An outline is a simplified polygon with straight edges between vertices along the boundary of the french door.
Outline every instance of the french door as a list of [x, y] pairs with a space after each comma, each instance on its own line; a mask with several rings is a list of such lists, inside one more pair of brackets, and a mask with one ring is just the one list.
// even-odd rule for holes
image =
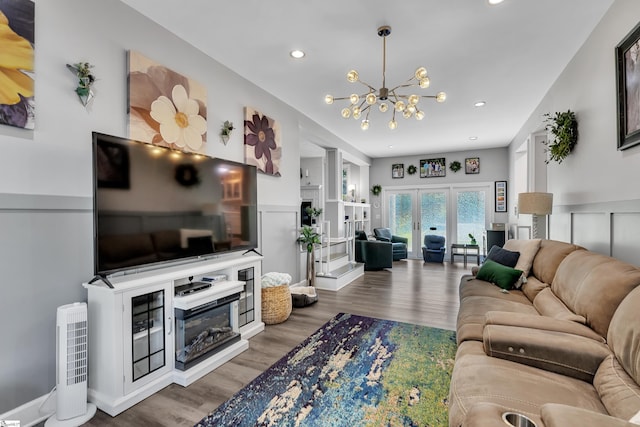
[[470, 243], [469, 233], [473, 235], [478, 243], [482, 245], [484, 234], [490, 218], [489, 202], [491, 200], [490, 186], [472, 187], [451, 187], [420, 188], [384, 191], [384, 210], [383, 223], [391, 229], [393, 234], [408, 238], [408, 258], [421, 258], [421, 249], [426, 233], [445, 236], [447, 248], [452, 243]]

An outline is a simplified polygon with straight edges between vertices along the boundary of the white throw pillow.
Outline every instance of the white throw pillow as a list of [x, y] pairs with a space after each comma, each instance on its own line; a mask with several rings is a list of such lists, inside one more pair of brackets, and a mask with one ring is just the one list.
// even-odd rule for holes
[[514, 268], [522, 271], [525, 277], [529, 276], [530, 271], [533, 263], [533, 260], [539, 250], [541, 243], [541, 239], [518, 240], [512, 239], [504, 243], [503, 248], [512, 251], [520, 252], [520, 256], [515, 267]]
[[637, 413], [629, 420], [631, 423], [640, 425], [640, 411], [637, 412], [639, 413]]

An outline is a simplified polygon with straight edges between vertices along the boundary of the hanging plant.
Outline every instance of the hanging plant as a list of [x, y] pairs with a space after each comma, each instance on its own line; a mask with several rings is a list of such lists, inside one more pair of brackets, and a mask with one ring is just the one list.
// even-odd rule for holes
[[461, 163], [458, 161], [454, 161], [450, 163], [449, 168], [450, 170], [454, 172], [454, 173], [459, 171], [461, 168]]
[[565, 112], [556, 112], [554, 116], [549, 113], [544, 114], [546, 125], [546, 129], [554, 136], [543, 143], [548, 148], [545, 150], [549, 152], [549, 157], [545, 162], [555, 161], [560, 164], [571, 152], [577, 143], [578, 135], [578, 123], [574, 112], [568, 110]]
[[376, 184], [371, 188], [371, 192], [374, 196], [378, 196], [381, 193], [382, 189], [381, 185]]
[[94, 66], [87, 62], [81, 62], [74, 64], [66, 64], [67, 68], [76, 75], [78, 82], [75, 91], [80, 99], [85, 107], [93, 97], [92, 86], [96, 79], [91, 70]]
[[417, 169], [415, 165], [409, 165], [407, 169], [408, 174], [411, 175], [415, 174], [417, 171]]
[[226, 145], [232, 132], [234, 128], [233, 123], [227, 120], [223, 124], [220, 131], [220, 137], [223, 143]]

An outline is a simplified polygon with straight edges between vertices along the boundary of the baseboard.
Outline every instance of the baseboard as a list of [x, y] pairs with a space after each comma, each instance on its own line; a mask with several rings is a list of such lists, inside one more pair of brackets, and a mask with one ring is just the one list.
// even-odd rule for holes
[[55, 399], [52, 399], [52, 402], [45, 405], [45, 408], [41, 409], [41, 406], [46, 402], [50, 395], [44, 395], [0, 415], [0, 420], [4, 421], [15, 420], [20, 420], [20, 427], [31, 427], [46, 420], [55, 413]]

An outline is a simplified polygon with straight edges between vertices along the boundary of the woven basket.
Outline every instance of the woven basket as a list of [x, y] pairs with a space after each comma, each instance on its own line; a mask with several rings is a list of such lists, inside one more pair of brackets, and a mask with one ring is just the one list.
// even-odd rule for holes
[[262, 288], [262, 321], [267, 325], [281, 323], [288, 319], [292, 310], [292, 299], [288, 283], [283, 285], [272, 287]]

